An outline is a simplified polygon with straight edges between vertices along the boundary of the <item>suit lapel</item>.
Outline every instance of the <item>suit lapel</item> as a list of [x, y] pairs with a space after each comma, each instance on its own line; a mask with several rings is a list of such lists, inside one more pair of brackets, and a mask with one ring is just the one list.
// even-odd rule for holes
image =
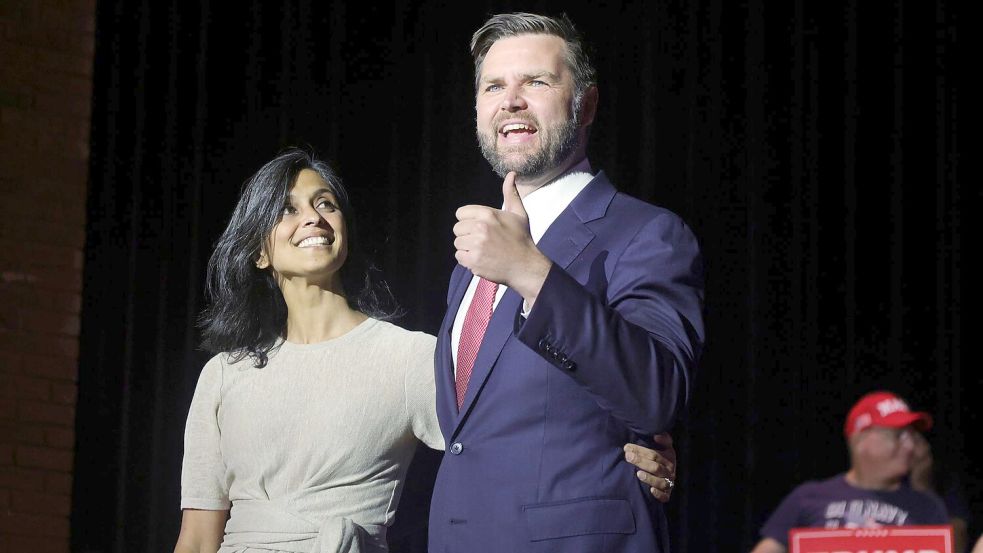
[[461, 303], [473, 275], [470, 271], [457, 264], [452, 274], [449, 284], [448, 307], [440, 328], [435, 356], [435, 362], [436, 372], [435, 379], [438, 390], [437, 397], [437, 411], [441, 426], [447, 436], [452, 426], [456, 424], [457, 415], [456, 396], [451, 341], [452, 328]]
[[557, 218], [550, 226], [537, 245], [541, 252], [565, 270], [594, 238], [594, 233], [590, 230], [588, 223], [603, 217], [616, 191], [602, 171], [598, 174]]
[[[550, 226], [537, 245], [544, 254], [560, 267], [566, 269], [592, 240], [595, 236], [586, 224], [603, 216], [616, 191], [601, 171]], [[496, 307], [478, 352], [462, 407], [457, 415], [454, 429], [449, 440], [453, 440], [474, 404], [484, 383], [488, 379], [505, 344], [514, 332], [516, 318], [519, 314], [523, 300], [516, 291], [508, 289]], [[468, 279], [456, 298], [456, 302], [449, 305], [445, 319], [447, 344], [450, 344], [450, 329], [469, 281]], [[449, 364], [450, 394], [443, 394], [454, 400], [453, 367]]]

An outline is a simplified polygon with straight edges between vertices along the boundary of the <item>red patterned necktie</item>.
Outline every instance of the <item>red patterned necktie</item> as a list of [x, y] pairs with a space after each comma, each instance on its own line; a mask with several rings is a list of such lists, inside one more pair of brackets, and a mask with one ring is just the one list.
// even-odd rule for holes
[[471, 303], [465, 316], [458, 347], [455, 384], [458, 410], [462, 406], [474, 363], [485, 332], [492, 315], [498, 284], [487, 280], [483, 278], [479, 278]]

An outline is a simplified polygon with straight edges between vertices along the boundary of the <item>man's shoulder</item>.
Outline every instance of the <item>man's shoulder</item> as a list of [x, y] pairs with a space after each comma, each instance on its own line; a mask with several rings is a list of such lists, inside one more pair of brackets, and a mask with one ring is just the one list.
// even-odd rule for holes
[[612, 208], [633, 211], [651, 217], [665, 216], [677, 218], [681, 218], [677, 214], [667, 208], [652, 203], [621, 191], [617, 191], [612, 202]]
[[829, 478], [805, 481], [797, 486], [792, 492], [793, 495], [804, 497], [810, 497], [836, 495], [841, 495], [851, 488], [846, 483], [843, 474], [839, 474]]
[[698, 249], [696, 236], [692, 229], [681, 216], [667, 208], [646, 201], [619, 191], [612, 200], [605, 217], [610, 226], [620, 229], [619, 233], [627, 233], [635, 241], [649, 239], [677, 244], [692, 243]]
[[680, 259], [686, 256], [685, 251], [699, 256], [699, 244], [694, 232], [681, 216], [666, 208], [618, 190], [604, 173], [600, 171], [582, 193], [575, 200], [572, 209], [596, 236], [602, 237], [606, 246], [613, 251], [622, 248], [639, 247], [647, 251], [670, 251], [661, 246], [668, 244], [673, 246], [672, 251], [680, 253]]
[[[920, 492], [924, 498], [924, 503], [919, 503], [928, 506], [928, 511], [933, 512], [930, 516], [938, 517], [943, 523], [948, 521], [950, 516], [952, 514], [943, 498], [932, 492]], [[931, 523], [931, 519], [927, 519], [927, 523]]]
[[640, 221], [658, 221], [667, 223], [686, 225], [681, 216], [667, 208], [618, 190], [609, 177], [602, 172], [594, 177], [610, 186], [614, 191], [607, 213]]
[[934, 510], [940, 512], [947, 512], [948, 510], [944, 501], [939, 495], [932, 491], [916, 489], [906, 482], [901, 485], [896, 494], [909, 497], [912, 503], [926, 506], [926, 510]]

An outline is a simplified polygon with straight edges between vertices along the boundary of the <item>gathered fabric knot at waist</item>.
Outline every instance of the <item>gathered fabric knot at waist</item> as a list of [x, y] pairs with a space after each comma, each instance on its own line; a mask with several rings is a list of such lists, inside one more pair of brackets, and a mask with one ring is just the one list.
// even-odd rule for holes
[[329, 517], [321, 521], [312, 521], [291, 511], [284, 502], [261, 500], [238, 500], [233, 503], [222, 546], [221, 553], [242, 553], [254, 551], [279, 551], [291, 553], [374, 553], [387, 551], [386, 538], [386, 527], [382, 525], [360, 525], [345, 517]]

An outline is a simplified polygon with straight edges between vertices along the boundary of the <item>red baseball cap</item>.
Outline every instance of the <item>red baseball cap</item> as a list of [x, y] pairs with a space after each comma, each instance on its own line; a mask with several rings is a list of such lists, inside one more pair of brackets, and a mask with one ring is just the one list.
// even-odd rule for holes
[[895, 428], [901, 428], [910, 425], [923, 432], [929, 430], [933, 423], [932, 417], [926, 412], [912, 412], [904, 401], [898, 396], [888, 391], [876, 391], [863, 396], [850, 410], [844, 426], [844, 435], [848, 438], [860, 431], [872, 426]]

